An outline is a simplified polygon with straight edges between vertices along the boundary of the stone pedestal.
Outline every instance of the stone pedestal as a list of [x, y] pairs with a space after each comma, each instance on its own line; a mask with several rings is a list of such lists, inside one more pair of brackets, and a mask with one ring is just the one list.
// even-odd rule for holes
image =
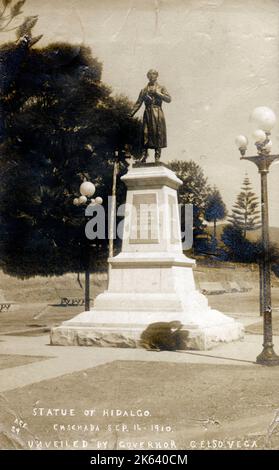
[[195, 261], [185, 256], [182, 251], [179, 216], [177, 200], [177, 189], [182, 183], [171, 170], [162, 164], [149, 164], [145, 165], [134, 165], [122, 179], [127, 187], [127, 195], [124, 222], [124, 235], [121, 254], [109, 260], [110, 269], [108, 290], [98, 296], [95, 300], [93, 309], [80, 314], [51, 331], [51, 343], [57, 345], [83, 345], [117, 347], [140, 347], [142, 334], [153, 323], [181, 322], [183, 327], [180, 331], [182, 340], [180, 344], [181, 349], [194, 349], [203, 350], [211, 348], [219, 342], [237, 340], [243, 336], [243, 328], [241, 324], [208, 306], [207, 298], [196, 290], [192, 269]]

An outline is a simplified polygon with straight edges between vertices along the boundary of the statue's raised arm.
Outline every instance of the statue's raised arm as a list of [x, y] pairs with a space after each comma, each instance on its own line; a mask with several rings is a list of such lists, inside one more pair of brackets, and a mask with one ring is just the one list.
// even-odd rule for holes
[[156, 92], [157, 96], [167, 103], [170, 103], [171, 101], [171, 97], [167, 91], [165, 87], [161, 87], [161, 91], [157, 90]]

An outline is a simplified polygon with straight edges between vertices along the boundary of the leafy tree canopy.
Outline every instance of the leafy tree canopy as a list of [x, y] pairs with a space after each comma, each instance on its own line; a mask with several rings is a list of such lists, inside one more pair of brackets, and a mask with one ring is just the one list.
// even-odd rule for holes
[[219, 220], [223, 220], [226, 217], [227, 213], [225, 204], [219, 191], [216, 187], [214, 187], [212, 192], [207, 196], [205, 206], [205, 219], [209, 222], [215, 222]]
[[[178, 194], [178, 200], [180, 204], [193, 204], [194, 242], [195, 249], [203, 249], [205, 248], [204, 244], [206, 243], [202, 237], [206, 235], [205, 231], [206, 225], [204, 222], [204, 214], [206, 205], [206, 201], [212, 190], [210, 186], [202, 168], [198, 164], [191, 160], [189, 161], [182, 161], [176, 160], [169, 162], [168, 165], [184, 183], [179, 187]], [[185, 223], [182, 211], [182, 231], [184, 228]]]
[[227, 216], [227, 212], [225, 204], [222, 199], [221, 194], [215, 186], [206, 199], [204, 215], [206, 220], [214, 223], [213, 236], [211, 242], [211, 251], [216, 253], [218, 245], [217, 236], [217, 221], [222, 220]]
[[[115, 149], [121, 151], [129, 146], [135, 155], [138, 151], [139, 121], [128, 117], [132, 105], [124, 96], [113, 97], [112, 90], [101, 81], [102, 65], [98, 59], [92, 56], [89, 47], [57, 43], [41, 49], [31, 49], [24, 39], [16, 44], [6, 44], [0, 48], [0, 63], [4, 64], [6, 80], [1, 89], [0, 99], [1, 111], [1, 148], [0, 163], [2, 168], [0, 193], [1, 237], [0, 252], [1, 266], [6, 273], [24, 276], [57, 274], [80, 270], [81, 251], [85, 245], [83, 209], [72, 205], [73, 198], [79, 194], [79, 186], [84, 179], [92, 180], [97, 186], [96, 194], [104, 198], [111, 193], [111, 178]], [[123, 202], [124, 190], [119, 184], [119, 202]], [[125, 163], [121, 162], [121, 170], [125, 170]], [[95, 248], [95, 258], [101, 251]]]
[[248, 240], [243, 236], [243, 232], [240, 228], [236, 227], [229, 223], [224, 229], [221, 238], [224, 244], [225, 248], [221, 254], [221, 256], [227, 260], [246, 263], [257, 263], [261, 255], [261, 246], [260, 242], [252, 242]]
[[[235, 228], [232, 224], [228, 224], [224, 229], [221, 237], [224, 244], [225, 248], [221, 254], [224, 259], [238, 262], [249, 263], [259, 263], [264, 256], [264, 249], [261, 240], [253, 242], [244, 237], [243, 232], [240, 228]], [[279, 263], [279, 249], [277, 244], [271, 243], [269, 247], [269, 259], [274, 270], [275, 270]]]

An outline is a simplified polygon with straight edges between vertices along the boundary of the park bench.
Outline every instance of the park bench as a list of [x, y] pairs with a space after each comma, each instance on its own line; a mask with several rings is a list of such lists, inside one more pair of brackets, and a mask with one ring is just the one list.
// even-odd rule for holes
[[200, 288], [202, 293], [206, 295], [221, 294], [225, 293], [226, 291], [221, 282], [200, 282]]
[[10, 307], [13, 304], [9, 302], [4, 302], [0, 301], [0, 312], [4, 311], [4, 310], [8, 311]]
[[3, 290], [0, 290], [0, 312], [4, 311], [8, 311], [10, 309], [11, 305], [15, 303], [16, 302], [7, 301], [5, 298], [5, 294], [4, 296]]
[[80, 306], [84, 305], [84, 291], [81, 289], [72, 289], [74, 290], [60, 291], [59, 290], [60, 301], [60, 305], [63, 306]]

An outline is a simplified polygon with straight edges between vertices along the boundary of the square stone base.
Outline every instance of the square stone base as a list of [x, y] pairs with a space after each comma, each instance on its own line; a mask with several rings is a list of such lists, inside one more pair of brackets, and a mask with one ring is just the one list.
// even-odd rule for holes
[[[113, 347], [122, 348], [139, 348], [146, 347], [149, 349], [153, 349], [147, 342], [142, 340], [142, 333], [147, 329], [137, 325], [110, 325], [72, 326], [64, 324], [51, 330], [51, 345], [74, 346]], [[174, 349], [166, 347], [161, 349], [180, 350], [207, 350], [212, 348], [223, 342], [229, 342], [238, 340], [244, 337], [242, 324], [232, 321], [231, 323], [227, 323], [220, 325], [191, 328], [184, 326], [178, 331], [176, 339], [178, 339], [177, 345]]]

